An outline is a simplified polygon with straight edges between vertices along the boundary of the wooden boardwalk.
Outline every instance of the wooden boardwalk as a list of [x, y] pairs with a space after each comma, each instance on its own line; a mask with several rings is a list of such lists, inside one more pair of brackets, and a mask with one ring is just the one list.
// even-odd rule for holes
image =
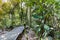
[[22, 33], [24, 29], [24, 26], [22, 26], [14, 28], [12, 31], [5, 33], [7, 34], [0, 35], [0, 40], [17, 40], [15, 39], [19, 36], [18, 35]]

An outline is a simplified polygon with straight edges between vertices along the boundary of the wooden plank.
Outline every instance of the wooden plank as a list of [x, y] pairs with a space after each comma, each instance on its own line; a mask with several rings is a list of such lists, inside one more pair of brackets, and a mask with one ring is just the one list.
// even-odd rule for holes
[[0, 40], [17, 40], [15, 39], [19, 36], [18, 35], [22, 33], [24, 29], [24, 26], [19, 26], [21, 27], [14, 28], [12, 31], [8, 32], [7, 33], [0, 36]]

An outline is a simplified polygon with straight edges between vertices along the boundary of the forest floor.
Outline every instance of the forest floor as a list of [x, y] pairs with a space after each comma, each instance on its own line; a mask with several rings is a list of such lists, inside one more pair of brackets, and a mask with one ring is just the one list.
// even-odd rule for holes
[[35, 33], [32, 29], [27, 29], [23, 31], [22, 34], [20, 34], [16, 40], [38, 40]]
[[[2, 40], [2, 39], [4, 40], [4, 36], [5, 36], [5, 38], [7, 38], [7, 40], [40, 40], [38, 38], [33, 30], [31, 27], [30, 29], [26, 29], [24, 30], [24, 27], [21, 26], [21, 27], [17, 27], [15, 28], [9, 32], [9, 31], [4, 31], [4, 32], [0, 33], [0, 40]], [[52, 40], [52, 38], [51, 37], [46, 37], [46, 40], [48, 40], [49, 39]], [[3, 30], [0, 30], [0, 32]], [[17, 37], [16, 36], [17, 36]], [[16, 39], [15, 39], [16, 38]], [[42, 40], [43, 40], [43, 39]]]
[[[22, 34], [20, 34], [16, 40], [40, 40], [41, 39], [39, 38], [37, 37], [35, 33], [32, 29], [26, 29], [26, 31], [24, 30], [26, 32], [22, 32]], [[47, 39], [45, 40], [48, 40], [48, 39], [49, 38], [49, 40], [51, 40], [52, 40], [52, 37], [45, 37], [47, 38], [43, 39], [42, 37], [41, 40], [43, 40]]]
[[[40, 40], [40, 38], [38, 38], [36, 34], [31, 27], [30, 29], [26, 29], [20, 34], [19, 35], [16, 40]], [[41, 40], [53, 40], [53, 38], [49, 36], [47, 37], [44, 39], [45, 38], [41, 38]]]
[[21, 40], [38, 40], [36, 36], [34, 31], [31, 30], [33, 29], [26, 30], [26, 33], [23, 35]]

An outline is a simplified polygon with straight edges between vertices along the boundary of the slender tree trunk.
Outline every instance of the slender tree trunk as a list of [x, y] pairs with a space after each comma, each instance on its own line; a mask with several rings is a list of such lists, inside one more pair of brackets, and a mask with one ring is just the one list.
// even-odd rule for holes
[[30, 22], [31, 18], [31, 9], [32, 8], [28, 7], [27, 16], [28, 21], [28, 25], [31, 26], [31, 20]]

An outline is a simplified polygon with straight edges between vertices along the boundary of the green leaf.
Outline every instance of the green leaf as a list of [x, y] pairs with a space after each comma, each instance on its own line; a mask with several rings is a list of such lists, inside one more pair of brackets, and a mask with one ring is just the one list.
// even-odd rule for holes
[[35, 14], [36, 15], [31, 15], [35, 18], [39, 18], [39, 16]]
[[45, 30], [49, 30], [49, 26], [45, 24], [44, 27]]
[[40, 19], [44, 18], [42, 17], [44, 16], [39, 16]]

